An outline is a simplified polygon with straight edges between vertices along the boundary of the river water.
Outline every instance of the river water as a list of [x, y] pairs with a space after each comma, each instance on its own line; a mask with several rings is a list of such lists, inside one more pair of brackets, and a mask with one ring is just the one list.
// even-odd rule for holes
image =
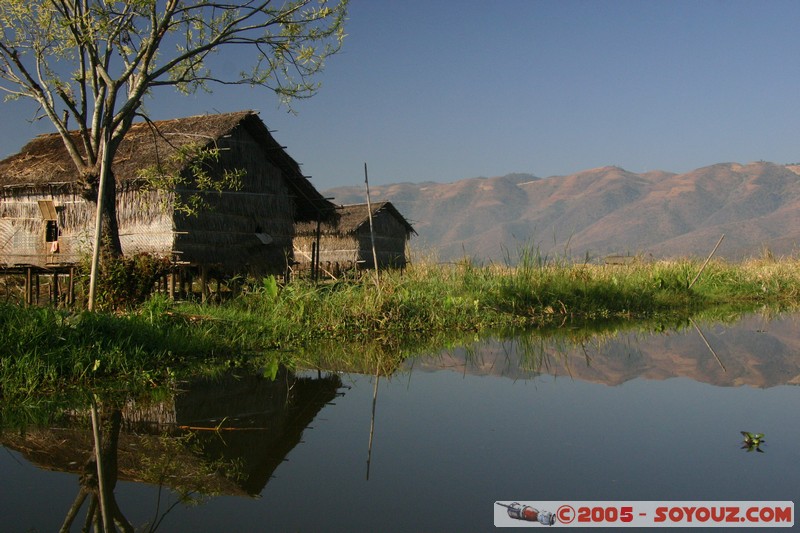
[[[623, 333], [574, 344], [529, 338], [480, 341], [473, 346], [416, 358], [389, 376], [309, 372], [298, 375], [280, 371], [274, 382], [262, 377], [233, 375], [186, 384], [186, 392], [153, 406], [124, 405], [116, 444], [119, 476], [113, 495], [120, 514], [139, 531], [158, 524], [158, 531], [486, 531], [494, 528], [496, 502], [530, 501], [797, 501], [800, 483], [800, 316], [751, 316], [731, 325], [703, 323], [657, 334]], [[93, 452], [89, 418], [72, 413], [51, 427], [3, 430], [0, 457], [0, 531], [58, 531], [81, 489], [79, 473]], [[765, 434], [759, 448], [744, 446], [741, 431]], [[194, 491], [194, 503], [188, 506], [177, 499], [177, 492]], [[89, 503], [80, 508], [72, 529], [79, 531]]]

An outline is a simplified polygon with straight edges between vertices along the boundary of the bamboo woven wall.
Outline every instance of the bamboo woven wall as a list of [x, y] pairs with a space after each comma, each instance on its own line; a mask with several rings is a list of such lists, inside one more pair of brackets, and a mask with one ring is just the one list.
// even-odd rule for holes
[[[0, 264], [7, 266], [26, 265], [44, 266], [58, 264], [70, 264], [78, 262], [82, 254], [88, 253], [92, 226], [94, 219], [93, 204], [88, 204], [80, 195], [66, 187], [61, 188], [47, 187], [42, 188], [20, 187], [12, 188], [8, 187], [0, 190]], [[52, 201], [56, 209], [59, 233], [57, 248], [55, 252], [52, 243], [46, 242], [45, 236], [47, 224], [38, 205], [39, 199]]]
[[[377, 212], [373, 218], [374, 238], [377, 258], [380, 267], [388, 267], [401, 268], [406, 265], [405, 248], [408, 237], [408, 233], [406, 227], [387, 211], [382, 210]], [[370, 230], [368, 225], [362, 225], [358, 230], [358, 238], [361, 258], [364, 262], [360, 265], [364, 268], [374, 268]]]
[[[0, 263], [7, 266], [28, 265], [43, 267], [59, 264], [75, 264], [92, 253], [96, 205], [69, 188], [54, 189], [50, 187], [3, 188], [0, 204]], [[124, 255], [142, 252], [165, 255], [170, 255], [174, 236], [170, 214], [161, 199], [162, 193], [155, 191], [144, 191], [131, 187], [122, 187], [118, 194], [117, 204], [120, 238]], [[57, 251], [45, 239], [46, 222], [43, 218], [37, 200], [51, 200], [55, 206], [59, 233]]]
[[[326, 264], [337, 265], [341, 268], [356, 265], [360, 268], [373, 268], [374, 263], [373, 259], [369, 223], [358, 226], [354, 231], [337, 233], [327, 224], [320, 236], [320, 263], [324, 268]], [[405, 250], [409, 234], [407, 227], [396, 218], [387, 210], [378, 210], [373, 216], [376, 253], [380, 267], [404, 267], [406, 263]], [[312, 253], [312, 246], [316, 239], [312, 224], [303, 224], [299, 233], [294, 240], [295, 258], [301, 269], [310, 267]]]
[[[224, 168], [245, 171], [242, 188], [237, 191], [213, 192], [202, 194], [209, 207], [195, 216], [176, 215], [175, 221], [177, 233], [175, 247], [181, 260], [192, 263], [211, 264], [229, 272], [246, 271], [252, 274], [282, 273], [291, 254], [291, 245], [294, 229], [294, 203], [280, 169], [273, 164], [263, 150], [241, 125], [219, 143], [221, 158], [211, 173], [221, 173]], [[267, 234], [271, 240], [267, 245], [263, 243], [256, 234]], [[183, 190], [185, 196], [197, 191]]]
[[[360, 251], [358, 239], [353, 235], [340, 235], [322, 234], [320, 238], [320, 263], [332, 263], [342, 265], [348, 265], [353, 266], [360, 260]], [[294, 258], [301, 266], [306, 268], [311, 263], [312, 245], [317, 241], [313, 235], [303, 235], [295, 238], [294, 243]]]
[[175, 232], [173, 228], [172, 213], [174, 192], [170, 191], [149, 190], [143, 189], [133, 184], [118, 187], [117, 202], [117, 216], [119, 224], [120, 240], [124, 255], [130, 255], [140, 253], [147, 253], [160, 256], [171, 256], [175, 239]]

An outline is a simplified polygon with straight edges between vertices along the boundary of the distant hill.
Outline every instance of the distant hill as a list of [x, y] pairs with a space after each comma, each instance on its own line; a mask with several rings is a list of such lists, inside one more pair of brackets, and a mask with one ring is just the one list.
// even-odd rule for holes
[[[766, 248], [776, 255], [794, 254], [800, 243], [800, 166], [757, 162], [748, 164], [723, 163], [680, 174], [659, 171], [637, 174], [614, 166], [592, 169], [570, 175], [540, 178], [527, 174], [512, 174], [500, 177], [466, 179], [451, 183], [404, 183], [371, 187], [372, 201], [390, 200], [414, 226], [419, 235], [412, 242], [412, 251], [443, 261], [449, 261], [468, 256], [480, 261], [515, 262], [521, 247], [534, 247], [547, 256], [599, 259], [608, 255], [651, 254], [655, 257], [706, 256], [723, 233], [726, 238], [716, 255], [732, 259], [759, 256]], [[360, 187], [342, 187], [325, 191], [325, 195], [342, 204], [364, 202], [364, 190]]]

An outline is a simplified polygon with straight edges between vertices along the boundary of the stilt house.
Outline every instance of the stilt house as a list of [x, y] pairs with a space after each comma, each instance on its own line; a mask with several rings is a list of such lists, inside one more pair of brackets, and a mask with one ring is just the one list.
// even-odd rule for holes
[[[174, 258], [180, 264], [207, 267], [214, 274], [250, 273], [254, 274], [281, 273], [291, 261], [294, 227], [298, 222], [323, 220], [333, 213], [333, 207], [303, 176], [298, 165], [275, 140], [255, 112], [247, 111], [135, 124], [121, 144], [112, 166], [116, 179], [117, 215], [123, 254], [146, 253]], [[74, 167], [57, 133], [37, 136], [17, 154], [0, 161], [0, 268], [27, 266], [46, 268], [74, 264], [91, 253], [96, 203], [87, 199]], [[217, 158], [201, 160], [205, 174], [216, 180], [226, 172], [235, 172], [241, 176], [240, 189], [199, 193], [193, 182], [197, 161], [191, 158], [207, 149], [216, 150]], [[191, 216], [178, 207], [194, 194], [201, 194], [206, 206]], [[179, 175], [188, 179], [174, 187], [153, 186], [152, 175]]]
[[[340, 272], [351, 269], [365, 269], [374, 268], [369, 218], [370, 212], [367, 204], [355, 204], [336, 207], [336, 217], [320, 223], [310, 222], [298, 224], [294, 245], [294, 256], [301, 269], [311, 269], [312, 261], [317, 261], [321, 272], [336, 276]], [[416, 233], [412, 226], [389, 201], [372, 204], [372, 223], [376, 253], [379, 268], [402, 268], [407, 264], [406, 248], [411, 236]]]

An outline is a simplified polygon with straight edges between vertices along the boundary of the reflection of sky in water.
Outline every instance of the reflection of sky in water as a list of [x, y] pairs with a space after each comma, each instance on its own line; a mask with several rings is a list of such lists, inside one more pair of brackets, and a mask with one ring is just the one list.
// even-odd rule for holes
[[[178, 508], [164, 522], [163, 530], [370, 531], [485, 531], [492, 528], [494, 501], [591, 500], [797, 500], [800, 478], [800, 427], [796, 419], [800, 406], [800, 388], [791, 384], [761, 389], [748, 386], [718, 387], [683, 378], [651, 380], [636, 377], [617, 386], [546, 375], [528, 379], [471, 375], [452, 370], [403, 373], [379, 383], [370, 479], [365, 478], [374, 377], [344, 376], [344, 384], [353, 387], [321, 411], [258, 498], [218, 497], [197, 508]], [[5, 525], [14, 531], [36, 526], [42, 530], [56, 530], [77, 489], [76, 477], [26, 468], [16, 454], [2, 453], [0, 459]], [[120, 482], [117, 491], [119, 505], [135, 525], [153, 518], [156, 488]], [[740, 430], [764, 432], [766, 441], [763, 454], [742, 451]]]

